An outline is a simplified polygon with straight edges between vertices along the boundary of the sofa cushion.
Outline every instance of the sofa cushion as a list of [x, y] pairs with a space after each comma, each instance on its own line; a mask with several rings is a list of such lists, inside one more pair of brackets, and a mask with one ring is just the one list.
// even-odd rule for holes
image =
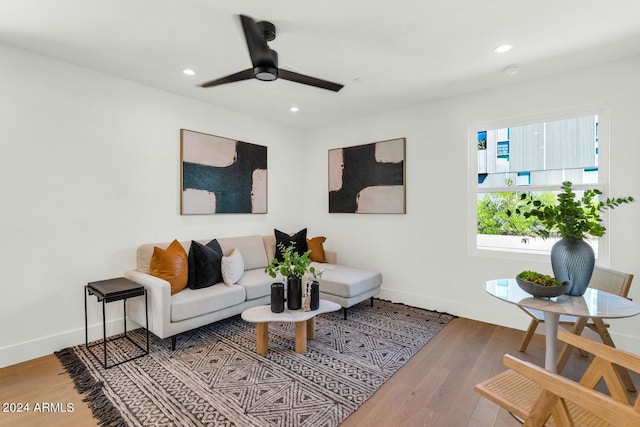
[[262, 269], [254, 269], [252, 270], [246, 270], [237, 283], [237, 285], [244, 287], [246, 291], [246, 299], [250, 300], [263, 297], [264, 296], [270, 295], [270, 287], [276, 280], [272, 278]]
[[165, 249], [155, 247], [150, 262], [150, 274], [154, 276], [165, 280], [169, 282], [171, 286], [171, 295], [175, 294], [185, 288], [187, 284], [188, 272], [188, 265], [187, 256], [182, 245], [176, 239]]
[[309, 257], [311, 261], [323, 263], [327, 263], [325, 256], [323, 244], [326, 240], [326, 237], [322, 236], [318, 236], [307, 240], [307, 244], [308, 250], [311, 250]]
[[218, 238], [218, 241], [223, 250], [224, 255], [230, 255], [233, 249], [238, 249], [242, 256], [244, 264], [244, 268], [247, 270], [258, 268], [266, 268], [268, 264], [263, 238], [257, 234], [253, 236], [248, 236], [225, 238]]
[[[150, 263], [155, 247], [158, 247], [162, 249], [166, 249], [172, 242], [164, 242], [162, 243], [153, 243], [143, 244], [139, 246], [136, 251], [136, 269], [141, 272], [148, 274], [150, 274]], [[186, 253], [188, 253], [191, 241], [181, 241], [179, 242], [183, 247]]]
[[196, 241], [192, 241], [188, 257], [189, 270], [188, 281], [188, 287], [192, 289], [198, 289], [210, 286], [223, 281], [221, 269], [222, 250], [218, 242], [215, 239], [204, 245]]
[[286, 248], [293, 244], [294, 248], [294, 252], [300, 255], [307, 251], [307, 241], [306, 239], [307, 229], [305, 228], [292, 235], [290, 235], [274, 228], [274, 233], [276, 240], [275, 258], [279, 261], [283, 261], [282, 246]]
[[274, 258], [275, 256], [275, 236], [272, 234], [268, 235], [264, 235], [262, 236], [268, 261], [269, 264]]
[[371, 271], [332, 264], [324, 264], [318, 267], [323, 273], [320, 282], [320, 292], [341, 296], [341, 297], [348, 298], [367, 292], [380, 286], [382, 282], [381, 272]]
[[221, 262], [221, 268], [223, 280], [226, 285], [231, 285], [237, 283], [237, 282], [243, 274], [244, 270], [244, 265], [243, 258], [240, 252], [236, 249], [234, 249], [229, 256], [223, 256]]
[[171, 297], [171, 309], [170, 318], [173, 323], [213, 312], [239, 304], [245, 301], [246, 292], [243, 287], [235, 285], [229, 286], [213, 286], [206, 288], [196, 290], [187, 288]]

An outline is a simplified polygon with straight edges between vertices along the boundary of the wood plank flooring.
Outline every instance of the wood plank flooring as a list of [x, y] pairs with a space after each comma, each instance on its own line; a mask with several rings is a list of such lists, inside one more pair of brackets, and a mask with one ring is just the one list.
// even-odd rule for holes
[[[544, 337], [536, 334], [525, 354], [517, 351], [524, 332], [462, 318], [453, 320], [352, 415], [342, 423], [341, 427], [395, 426], [400, 427], [515, 427], [521, 425], [505, 411], [485, 399], [479, 397], [472, 389], [475, 384], [503, 370], [502, 357], [505, 352], [512, 354], [542, 366], [544, 358]], [[35, 403], [73, 404], [73, 412], [60, 413], [32, 412], [19, 414], [0, 412], [0, 426], [97, 426], [82, 398], [73, 388], [73, 383], [53, 354], [41, 358], [0, 369], [0, 400], [1, 404], [28, 402], [33, 410]], [[580, 357], [576, 352], [571, 358], [563, 374], [576, 380], [586, 368], [589, 359]], [[640, 378], [633, 376], [635, 384], [640, 386]]]
[[[82, 400], [84, 396], [77, 393], [70, 378], [56, 356], [49, 355], [43, 357], [0, 369], [0, 426], [18, 426], [23, 427], [40, 426], [89, 427], [98, 425], [92, 416], [91, 411]], [[58, 412], [38, 411], [35, 405], [39, 404], [41, 409], [43, 403], [52, 404], [59, 404], [67, 410], [67, 404], [73, 405], [73, 412]], [[24, 404], [29, 403], [29, 412], [14, 412], [6, 405], [13, 404]]]

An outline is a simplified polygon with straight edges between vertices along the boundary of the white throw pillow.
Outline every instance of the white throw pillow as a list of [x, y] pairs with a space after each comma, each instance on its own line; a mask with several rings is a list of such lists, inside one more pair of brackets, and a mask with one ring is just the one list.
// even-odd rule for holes
[[237, 249], [233, 249], [233, 250], [229, 256], [223, 256], [221, 260], [221, 271], [224, 283], [228, 285], [236, 284], [244, 272], [244, 264], [243, 259], [240, 253]]

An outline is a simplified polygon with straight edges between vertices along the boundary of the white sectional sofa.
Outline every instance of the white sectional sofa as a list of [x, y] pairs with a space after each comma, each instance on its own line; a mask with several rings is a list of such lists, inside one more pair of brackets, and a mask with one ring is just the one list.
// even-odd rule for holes
[[[176, 336], [183, 332], [242, 313], [247, 308], [270, 303], [270, 288], [272, 283], [276, 281], [265, 273], [265, 269], [274, 257], [276, 240], [274, 236], [254, 236], [217, 238], [224, 255], [229, 255], [235, 248], [241, 253], [244, 264], [244, 272], [236, 284], [228, 285], [221, 283], [201, 289], [186, 288], [172, 295], [169, 282], [150, 274], [150, 262], [155, 246], [163, 249], [169, 246], [169, 242], [143, 244], [137, 248], [137, 265], [135, 270], [127, 271], [124, 277], [146, 287], [148, 293], [149, 315], [149, 331], [162, 339], [171, 337], [173, 349], [176, 343]], [[326, 262], [318, 265], [324, 272], [320, 281], [320, 297], [338, 303], [343, 307], [345, 320], [347, 316], [347, 308], [370, 298], [373, 306], [373, 297], [379, 292], [382, 281], [381, 272], [351, 268], [337, 264], [337, 253], [325, 250]], [[127, 316], [141, 325], [145, 325], [145, 314], [144, 299], [136, 298], [127, 303]], [[187, 254], [189, 252], [191, 241], [181, 242]], [[212, 239], [199, 241], [204, 245]]]

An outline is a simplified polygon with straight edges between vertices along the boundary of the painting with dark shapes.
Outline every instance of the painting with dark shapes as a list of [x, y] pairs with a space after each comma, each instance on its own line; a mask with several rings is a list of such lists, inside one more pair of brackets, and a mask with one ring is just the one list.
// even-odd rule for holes
[[405, 138], [391, 140], [362, 145], [329, 150], [329, 213], [406, 213], [405, 170]]
[[188, 130], [181, 129], [181, 214], [254, 213], [267, 213], [267, 147]]

